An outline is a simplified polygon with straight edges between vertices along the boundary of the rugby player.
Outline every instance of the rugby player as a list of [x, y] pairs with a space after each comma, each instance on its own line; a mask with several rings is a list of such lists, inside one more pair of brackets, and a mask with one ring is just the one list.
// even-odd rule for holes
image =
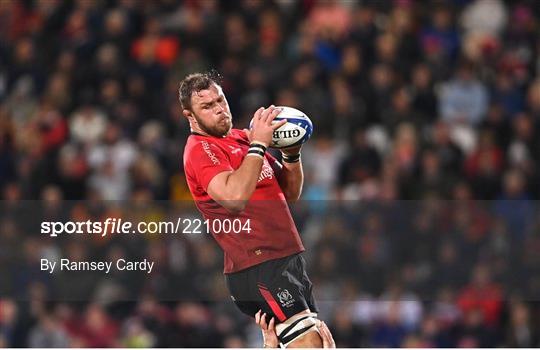
[[[210, 224], [212, 234], [224, 253], [224, 275], [232, 299], [240, 310], [251, 317], [261, 310], [270, 318], [275, 318], [275, 332], [282, 347], [304, 347], [321, 348], [323, 344], [318, 327], [317, 310], [312, 291], [312, 284], [306, 273], [304, 259], [300, 254], [304, 248], [286, 201], [296, 201], [302, 192], [303, 174], [300, 156], [301, 146], [282, 150], [282, 164], [266, 151], [272, 139], [273, 132], [287, 121], [271, 123], [280, 111], [277, 107], [259, 108], [254, 114], [251, 130], [232, 129], [232, 118], [228, 103], [217, 78], [209, 74], [197, 73], [185, 77], [180, 84], [179, 97], [183, 114], [189, 121], [191, 132], [184, 149], [183, 163], [187, 182], [197, 207], [207, 221], [221, 223], [217, 225]], [[229, 231], [215, 232], [225, 227], [228, 219]], [[231, 221], [237, 224], [233, 233], [230, 229]]]

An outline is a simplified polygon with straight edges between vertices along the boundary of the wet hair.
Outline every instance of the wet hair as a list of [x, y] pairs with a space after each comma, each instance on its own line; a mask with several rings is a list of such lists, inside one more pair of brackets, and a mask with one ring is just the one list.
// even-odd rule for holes
[[183, 109], [191, 110], [191, 99], [193, 92], [197, 92], [203, 90], [209, 89], [212, 84], [220, 85], [222, 79], [220, 75], [214, 71], [203, 73], [194, 73], [187, 76], [180, 82], [180, 86], [178, 92], [179, 96], [179, 100]]

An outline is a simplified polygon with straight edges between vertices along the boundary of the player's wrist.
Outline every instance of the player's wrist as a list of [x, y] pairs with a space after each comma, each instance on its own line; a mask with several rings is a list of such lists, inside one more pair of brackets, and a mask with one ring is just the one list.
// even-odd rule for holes
[[296, 154], [290, 154], [282, 153], [282, 161], [285, 163], [296, 163], [300, 162], [301, 158], [301, 156], [300, 152]]
[[267, 147], [263, 144], [260, 143], [256, 141], [254, 141], [250, 143], [250, 148], [248, 149], [247, 156], [252, 156], [257, 157], [263, 159], [266, 152]]
[[259, 145], [260, 146], [264, 147], [265, 151], [269, 146], [269, 143], [264, 143], [266, 142], [256, 140], [252, 140], [250, 143], [250, 147], [253, 146]]

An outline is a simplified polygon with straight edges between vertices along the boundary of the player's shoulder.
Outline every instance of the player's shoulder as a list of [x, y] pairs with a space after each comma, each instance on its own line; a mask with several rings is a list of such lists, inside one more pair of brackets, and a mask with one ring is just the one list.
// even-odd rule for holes
[[218, 138], [210, 136], [192, 134], [188, 138], [184, 150], [184, 158], [198, 157], [202, 153], [208, 153], [212, 151], [214, 152], [218, 150], [223, 148], [223, 141]]
[[188, 137], [184, 148], [183, 159], [184, 167], [187, 171], [205, 155], [211, 156], [215, 158], [215, 155], [217, 146], [211, 142], [211, 138], [201, 135], [195, 135], [193, 134]]
[[189, 155], [193, 153], [197, 153], [205, 148], [208, 148], [210, 144], [215, 143], [210, 139], [212, 138], [201, 135], [193, 135], [193, 134], [188, 137], [184, 150], [184, 155]]
[[188, 136], [184, 149], [184, 154], [188, 153], [192, 150], [195, 145], [199, 143], [198, 135], [193, 135]]
[[187, 139], [184, 149], [184, 162], [194, 157], [196, 158], [203, 150], [204, 146], [208, 148], [208, 141], [205, 141], [206, 137], [198, 135], [191, 134]]

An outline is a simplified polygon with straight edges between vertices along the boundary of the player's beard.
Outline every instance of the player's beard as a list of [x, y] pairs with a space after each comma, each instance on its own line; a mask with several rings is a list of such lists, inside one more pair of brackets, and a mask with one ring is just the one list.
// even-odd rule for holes
[[232, 122], [231, 118], [226, 116], [221, 118], [213, 125], [209, 125], [203, 122], [201, 118], [194, 114], [196, 120], [201, 130], [210, 135], [216, 137], [222, 137], [228, 134], [232, 127]]

